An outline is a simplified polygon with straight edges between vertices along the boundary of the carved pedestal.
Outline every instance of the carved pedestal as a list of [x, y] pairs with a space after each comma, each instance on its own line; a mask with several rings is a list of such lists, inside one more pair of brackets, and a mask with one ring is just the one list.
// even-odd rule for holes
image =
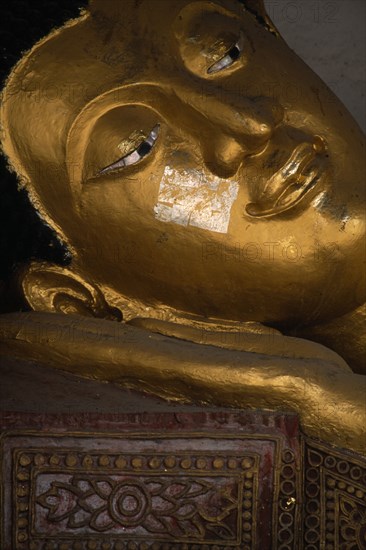
[[249, 412], [231, 413], [227, 412], [205, 413], [163, 413], [58, 415], [3, 413], [1, 420], [2, 472], [2, 550], [190, 550], [353, 549], [366, 548], [366, 462], [359, 457], [304, 438], [300, 433], [296, 416]]

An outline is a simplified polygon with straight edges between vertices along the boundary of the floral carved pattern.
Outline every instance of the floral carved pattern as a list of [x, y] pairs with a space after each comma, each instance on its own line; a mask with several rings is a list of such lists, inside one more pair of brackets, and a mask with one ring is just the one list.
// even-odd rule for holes
[[[241, 434], [242, 424], [234, 431], [221, 431], [219, 438], [214, 431], [185, 432], [185, 437], [159, 432], [143, 433], [145, 437], [127, 434], [104, 437], [99, 434], [67, 433], [67, 437], [42, 433], [6, 435], [2, 440], [3, 474], [1, 489], [4, 520], [0, 530], [0, 550], [366, 550], [366, 461], [364, 457], [301, 436], [289, 423], [291, 438], [260, 433]], [[279, 420], [282, 429], [282, 416]]]
[[257, 533], [256, 519], [258, 502], [255, 496], [259, 491], [260, 455], [253, 452], [231, 454], [224, 452], [166, 454], [162, 453], [118, 454], [93, 452], [90, 441], [91, 451], [43, 449], [34, 450], [14, 449], [14, 485], [16, 493], [15, 515], [17, 519], [12, 550], [42, 550], [49, 547], [53, 550], [103, 550], [107, 548], [111, 550], [163, 550], [174, 548], [181, 550], [224, 550], [228, 548], [247, 550], [255, 548]]
[[[2, 489], [5, 509], [10, 511], [0, 529], [0, 550], [298, 550], [301, 533], [301, 460], [296, 417], [268, 416], [257, 413], [238, 417], [221, 413], [211, 418], [184, 416], [129, 417], [115, 427], [116, 417], [106, 418], [113, 426], [112, 432], [72, 431], [68, 428], [60, 433], [41, 430], [5, 434], [1, 443], [4, 459]], [[166, 418], [172, 420], [168, 430], [160, 428]], [[153, 427], [149, 430], [139, 428], [143, 422]], [[189, 431], [184, 422], [193, 422]]]
[[48, 512], [44, 519], [48, 522], [60, 525], [60, 531], [66, 529], [77, 530], [83, 528], [99, 532], [114, 531], [121, 526], [127, 530], [132, 528], [135, 535], [154, 534], [201, 540], [218, 537], [222, 540], [235, 541], [237, 537], [235, 530], [240, 504], [238, 500], [238, 486], [235, 480], [222, 477], [199, 479], [191, 477], [179, 478], [169, 477], [163, 481], [161, 477], [107, 476], [82, 476], [76, 475], [63, 482], [68, 476], [59, 476], [58, 480], [50, 482], [50, 488], [37, 497], [36, 503]]

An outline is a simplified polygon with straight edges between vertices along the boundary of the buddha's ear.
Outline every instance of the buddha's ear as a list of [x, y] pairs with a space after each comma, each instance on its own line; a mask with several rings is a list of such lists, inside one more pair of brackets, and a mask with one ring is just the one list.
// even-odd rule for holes
[[33, 263], [23, 270], [19, 277], [24, 297], [32, 309], [38, 311], [73, 314], [121, 321], [122, 316], [118, 309], [109, 307], [100, 290], [88, 282], [79, 275], [66, 268], [51, 264], [43, 263]]

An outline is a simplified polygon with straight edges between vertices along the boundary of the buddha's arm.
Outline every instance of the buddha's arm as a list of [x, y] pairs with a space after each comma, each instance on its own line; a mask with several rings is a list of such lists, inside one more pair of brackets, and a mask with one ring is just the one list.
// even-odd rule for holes
[[366, 377], [355, 375], [345, 369], [334, 354], [325, 359], [321, 346], [314, 344], [322, 358], [298, 356], [288, 357], [224, 349], [211, 345], [203, 345], [148, 332], [140, 328], [112, 322], [58, 314], [31, 313], [0, 316], [0, 350], [3, 356], [9, 355], [43, 363], [49, 366], [93, 379], [112, 382], [124, 387], [136, 389], [176, 401], [208, 403], [220, 406], [240, 408], [247, 407], [297, 412], [300, 417], [304, 431], [310, 436], [321, 438], [333, 444], [365, 453], [366, 397]]
[[245, 323], [240, 331], [230, 332], [225, 332], [218, 330], [199, 329], [192, 326], [186, 326], [150, 318], [137, 318], [129, 322], [130, 325], [142, 328], [148, 331], [204, 345], [209, 345], [226, 349], [292, 359], [314, 359], [318, 361], [322, 361], [326, 364], [331, 363], [350, 373], [350, 368], [338, 354], [322, 345], [317, 345], [308, 340], [284, 336], [278, 331], [259, 325], [263, 329], [256, 331], [250, 323], [247, 330]]
[[366, 375], [366, 304], [363, 305], [355, 310], [326, 324], [315, 326], [296, 333], [297, 336], [307, 338], [330, 348], [342, 356], [355, 373]]

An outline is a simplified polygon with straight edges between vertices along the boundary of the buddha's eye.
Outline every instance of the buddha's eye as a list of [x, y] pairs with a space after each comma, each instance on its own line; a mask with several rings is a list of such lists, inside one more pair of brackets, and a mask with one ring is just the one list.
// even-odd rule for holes
[[139, 162], [150, 153], [154, 146], [157, 140], [159, 133], [160, 128], [160, 124], [156, 124], [151, 131], [148, 137], [141, 142], [135, 149], [115, 162], [105, 167], [99, 171], [99, 175], [107, 174], [107, 173], [118, 170], [125, 167], [133, 165]]
[[242, 33], [239, 39], [227, 52], [224, 56], [208, 68], [207, 73], [211, 74], [219, 72], [231, 66], [240, 58], [242, 53], [244, 49], [244, 37]]

